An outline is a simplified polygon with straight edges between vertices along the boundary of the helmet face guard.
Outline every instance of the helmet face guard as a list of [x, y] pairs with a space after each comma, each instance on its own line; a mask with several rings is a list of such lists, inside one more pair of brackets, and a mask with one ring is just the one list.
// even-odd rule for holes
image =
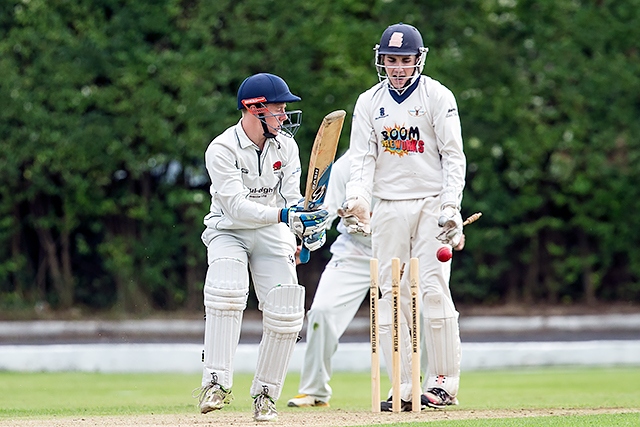
[[[264, 131], [264, 135], [268, 138], [275, 138], [277, 133], [294, 138], [300, 126], [302, 111], [298, 110], [287, 111], [282, 114], [274, 114], [266, 107], [266, 98], [262, 97], [247, 99], [241, 100], [243, 106], [250, 113], [259, 119], [262, 123]], [[274, 117], [280, 125], [276, 128], [267, 123], [267, 118]], [[280, 118], [284, 114], [285, 120], [281, 122]]]
[[416, 56], [416, 60], [414, 65], [406, 66], [399, 65], [392, 68], [413, 69], [406, 74], [410, 77], [405, 85], [401, 88], [397, 88], [388, 81], [388, 86], [400, 94], [416, 80], [423, 71], [428, 51], [428, 48], [423, 46], [422, 36], [416, 28], [410, 25], [400, 23], [389, 26], [383, 33], [379, 44], [374, 47], [375, 55], [375, 64], [380, 83], [381, 82], [388, 79], [387, 69], [384, 64], [384, 55]]
[[[289, 111], [282, 114], [275, 114], [268, 110], [267, 104], [285, 103], [301, 101], [301, 98], [291, 93], [285, 81], [281, 78], [275, 75], [266, 73], [261, 73], [249, 77], [243, 81], [238, 91], [238, 109], [245, 109], [258, 118], [262, 123], [264, 134], [267, 138], [275, 138], [277, 133], [287, 136], [293, 137], [298, 130], [301, 122], [301, 118], [302, 110], [297, 110]], [[266, 119], [274, 116], [280, 125], [276, 128], [268, 124]], [[283, 114], [286, 116], [284, 121], [281, 120]]]

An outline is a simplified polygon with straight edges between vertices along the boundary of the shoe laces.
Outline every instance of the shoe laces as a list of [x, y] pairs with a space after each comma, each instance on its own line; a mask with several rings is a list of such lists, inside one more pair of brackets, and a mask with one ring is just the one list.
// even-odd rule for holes
[[209, 391], [213, 389], [212, 394], [218, 394], [221, 399], [225, 399], [229, 393], [229, 391], [223, 388], [218, 382], [218, 378], [216, 374], [212, 372], [212, 377], [211, 381], [207, 384], [201, 387], [195, 388], [192, 392], [192, 397], [197, 398], [200, 404], [206, 399]]
[[263, 389], [261, 393], [255, 397], [255, 410], [256, 414], [267, 414], [275, 411], [275, 403], [269, 395], [269, 390], [267, 384], [262, 386]]

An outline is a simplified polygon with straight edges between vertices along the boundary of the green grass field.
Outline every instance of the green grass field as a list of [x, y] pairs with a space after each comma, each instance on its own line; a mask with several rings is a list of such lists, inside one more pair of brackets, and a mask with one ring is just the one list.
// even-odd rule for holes
[[[532, 370], [482, 371], [463, 373], [459, 396], [460, 406], [450, 410], [481, 411], [485, 410], [627, 408], [630, 413], [603, 414], [555, 417], [551, 416], [541, 417], [436, 421], [408, 425], [446, 426], [450, 427], [469, 426], [640, 426], [640, 368], [549, 368]], [[0, 421], [17, 418], [107, 415], [182, 414], [196, 413], [195, 399], [191, 398], [191, 392], [199, 383], [199, 375], [161, 374], [26, 373], [0, 372]], [[349, 374], [337, 373], [331, 383], [334, 393], [330, 409], [299, 409], [286, 407], [286, 400], [296, 394], [299, 376], [295, 373], [288, 376], [278, 408], [281, 413], [292, 411], [368, 411], [370, 403], [370, 380], [366, 373]], [[249, 395], [251, 376], [246, 374], [236, 374], [234, 387], [235, 401], [225, 410], [250, 412], [251, 402]], [[383, 386], [384, 391], [390, 386], [387, 381]]]

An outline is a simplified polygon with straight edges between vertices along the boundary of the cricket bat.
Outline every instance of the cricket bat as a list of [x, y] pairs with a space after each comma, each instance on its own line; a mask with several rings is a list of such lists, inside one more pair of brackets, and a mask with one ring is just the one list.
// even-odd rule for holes
[[[304, 200], [304, 210], [314, 210], [319, 208], [324, 202], [331, 171], [331, 167], [334, 161], [341, 132], [346, 114], [345, 110], [337, 110], [326, 115], [322, 121], [315, 138], [310, 158], [306, 184], [306, 188]], [[303, 244], [300, 255], [300, 262], [305, 263], [309, 260], [310, 252]]]

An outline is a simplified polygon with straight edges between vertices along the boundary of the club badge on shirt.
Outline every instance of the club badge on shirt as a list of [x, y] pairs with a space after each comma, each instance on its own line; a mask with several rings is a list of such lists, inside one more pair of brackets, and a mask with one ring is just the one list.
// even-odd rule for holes
[[379, 108], [379, 113], [378, 117], [375, 117], [374, 120], [377, 120], [382, 119], [388, 117], [388, 114], [386, 114], [384, 106]]
[[418, 117], [426, 115], [426, 110], [420, 106], [416, 106], [412, 109], [409, 109], [408, 112], [409, 115], [414, 117]]

